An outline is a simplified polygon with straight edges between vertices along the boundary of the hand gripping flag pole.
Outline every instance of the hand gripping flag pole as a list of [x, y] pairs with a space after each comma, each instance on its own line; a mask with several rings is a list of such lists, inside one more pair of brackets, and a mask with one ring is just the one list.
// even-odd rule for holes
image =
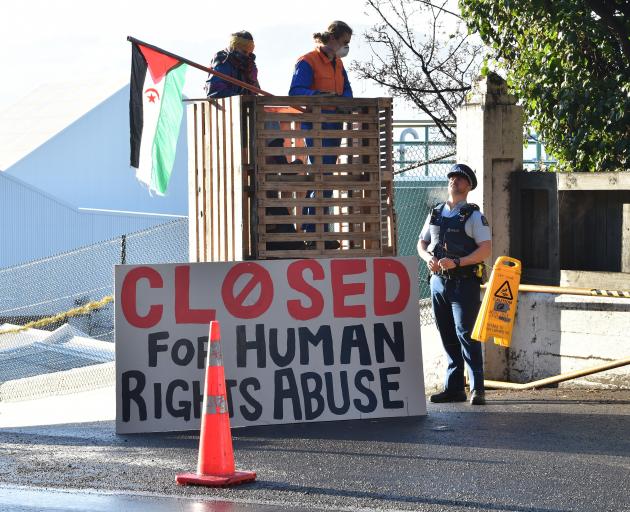
[[[132, 43], [132, 61], [130, 83], [130, 166], [135, 169], [137, 179], [153, 193], [165, 196], [169, 184], [174, 165], [179, 131], [183, 114], [182, 96], [187, 66], [201, 70], [258, 95], [272, 96], [269, 92], [186, 58], [130, 36], [126, 39]], [[291, 109], [296, 112], [306, 112], [303, 107], [297, 105]]]
[[235, 469], [224, 373], [220, 335], [220, 327], [218, 321], [211, 321], [210, 326], [210, 332], [202, 414], [197, 472], [176, 474], [176, 483], [180, 485], [199, 485], [215, 487], [225, 487], [254, 481], [257, 473], [250, 471], [236, 471]]

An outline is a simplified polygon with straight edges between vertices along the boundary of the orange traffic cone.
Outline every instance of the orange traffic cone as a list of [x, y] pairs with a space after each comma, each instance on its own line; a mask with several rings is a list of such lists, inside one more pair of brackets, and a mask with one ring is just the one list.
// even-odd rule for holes
[[183, 473], [176, 475], [176, 483], [182, 485], [200, 485], [216, 487], [224, 487], [254, 481], [257, 473], [249, 471], [235, 471], [232, 441], [230, 428], [220, 336], [220, 329], [219, 322], [213, 320], [210, 324], [210, 331], [205, 384], [205, 393], [203, 403], [197, 473]]

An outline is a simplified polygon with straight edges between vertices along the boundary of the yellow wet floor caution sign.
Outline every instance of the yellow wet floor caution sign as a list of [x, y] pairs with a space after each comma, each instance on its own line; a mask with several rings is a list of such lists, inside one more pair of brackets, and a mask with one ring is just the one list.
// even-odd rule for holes
[[472, 334], [472, 338], [479, 341], [486, 342], [490, 337], [494, 337], [494, 343], [502, 346], [509, 347], [511, 340], [516, 311], [521, 272], [521, 262], [517, 259], [505, 256], [498, 257], [493, 268], [475, 324]]

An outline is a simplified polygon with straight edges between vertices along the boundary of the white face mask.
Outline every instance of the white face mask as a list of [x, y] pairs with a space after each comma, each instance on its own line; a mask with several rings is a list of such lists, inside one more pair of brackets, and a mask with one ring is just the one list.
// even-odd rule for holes
[[335, 52], [337, 57], [342, 58], [346, 57], [348, 55], [349, 51], [349, 45], [346, 45], [341, 47]]

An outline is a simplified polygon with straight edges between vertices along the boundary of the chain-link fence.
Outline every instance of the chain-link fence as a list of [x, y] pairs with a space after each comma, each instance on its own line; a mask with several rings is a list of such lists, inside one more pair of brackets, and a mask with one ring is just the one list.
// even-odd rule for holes
[[[399, 255], [417, 255], [417, 247], [418, 237], [431, 207], [435, 204], [446, 199], [447, 189], [446, 175], [450, 166], [455, 162], [455, 141], [446, 139], [435, 126], [428, 124], [394, 122], [394, 135], [395, 191], [395, 206], [397, 218], [398, 250]], [[425, 265], [419, 265], [418, 281], [421, 304], [420, 311], [421, 323], [425, 325], [434, 322], [429, 302], [430, 292], [428, 281], [428, 271]]]
[[[188, 261], [188, 220], [182, 219], [61, 254], [15, 266], [0, 269], [0, 401], [38, 396], [47, 385], [49, 393], [74, 390], [85, 387], [88, 382], [113, 377], [114, 306], [111, 300], [100, 300], [114, 294], [114, 264], [165, 263]], [[25, 326], [35, 322], [38, 327], [20, 331], [19, 326]], [[51, 386], [50, 374], [56, 374], [58, 378]], [[70, 315], [58, 315], [70, 311]]]

